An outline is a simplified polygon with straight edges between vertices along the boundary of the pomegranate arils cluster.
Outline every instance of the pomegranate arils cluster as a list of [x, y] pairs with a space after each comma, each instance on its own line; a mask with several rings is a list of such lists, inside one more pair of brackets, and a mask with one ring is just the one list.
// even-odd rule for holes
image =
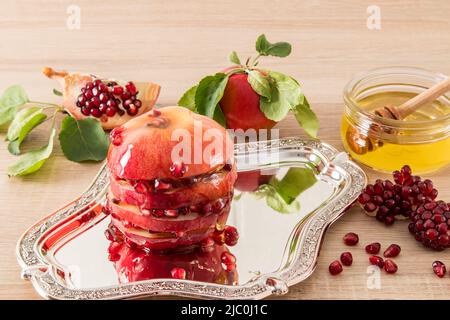
[[76, 105], [81, 109], [81, 113], [86, 116], [91, 116], [99, 118], [105, 115], [108, 117], [112, 117], [117, 114], [121, 116], [127, 112], [131, 117], [137, 114], [142, 104], [141, 100], [137, 99], [136, 96], [138, 92], [136, 87], [133, 82], [129, 82], [123, 87], [113, 81], [105, 83], [99, 79], [95, 79], [94, 81], [88, 83], [82, 88], [80, 93], [77, 98]]
[[414, 235], [416, 240], [423, 243], [427, 247], [440, 251], [450, 247], [450, 205], [442, 201], [431, 201], [433, 202], [428, 202], [419, 206], [415, 210], [410, 213], [410, 217], [411, 221], [408, 227], [410, 232]]
[[397, 217], [409, 217], [410, 212], [422, 204], [433, 201], [437, 196], [438, 192], [433, 186], [432, 180], [423, 180], [418, 176], [413, 175], [410, 167], [406, 165], [399, 171], [393, 171], [394, 182], [387, 180], [376, 180], [375, 184], [368, 184], [357, 200], [367, 213], [375, 215], [376, 219], [388, 225], [392, 225]]

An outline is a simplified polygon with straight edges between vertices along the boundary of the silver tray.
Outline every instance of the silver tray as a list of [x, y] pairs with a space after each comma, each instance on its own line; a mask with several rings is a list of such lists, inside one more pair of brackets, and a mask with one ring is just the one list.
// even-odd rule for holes
[[[241, 192], [236, 189], [228, 223], [237, 227], [240, 233], [240, 240], [236, 246], [228, 248], [236, 257], [238, 280], [233, 284], [220, 284], [207, 282], [158, 278], [121, 284], [111, 261], [107, 261], [107, 241], [103, 234], [110, 219], [98, 210], [104, 200], [109, 181], [107, 169], [104, 165], [91, 185], [80, 197], [31, 226], [18, 241], [16, 254], [22, 270], [22, 277], [31, 281], [36, 290], [42, 297], [52, 299], [118, 299], [169, 295], [210, 299], [260, 299], [274, 294], [279, 295], [287, 293], [289, 287], [302, 281], [312, 274], [315, 268], [323, 236], [328, 226], [341, 216], [354, 202], [366, 183], [365, 173], [344, 154], [324, 143], [294, 138], [283, 139], [236, 145], [235, 152], [239, 173], [257, 170], [281, 177], [291, 168], [306, 168], [314, 174], [316, 182], [301, 193], [295, 201], [299, 206], [291, 213], [282, 213], [267, 205], [268, 201], [260, 192]], [[82, 218], [94, 211], [98, 212], [89, 220]], [[249, 164], [248, 158], [257, 157], [257, 164]]]

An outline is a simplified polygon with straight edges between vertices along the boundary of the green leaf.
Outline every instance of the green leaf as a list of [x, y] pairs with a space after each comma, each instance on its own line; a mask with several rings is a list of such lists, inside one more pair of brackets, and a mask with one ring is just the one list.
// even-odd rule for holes
[[7, 134], [7, 138], [10, 142], [8, 146], [9, 152], [16, 155], [20, 153], [20, 146], [23, 141], [32, 129], [43, 122], [48, 117], [43, 113], [43, 109], [38, 107], [32, 107], [23, 109], [17, 113], [14, 119], [10, 125]]
[[24, 89], [19, 85], [15, 85], [8, 87], [4, 92], [0, 100], [1, 102], [1, 106], [4, 107], [17, 107], [29, 102], [29, 100]]
[[267, 184], [265, 185], [261, 185], [256, 193], [263, 194], [266, 200], [267, 205], [274, 210], [280, 213], [286, 214], [289, 213], [298, 212], [301, 207], [299, 201], [294, 201], [288, 205], [273, 186]]
[[269, 74], [274, 81], [274, 86], [272, 89], [271, 99], [270, 100], [265, 97], [261, 96], [260, 101], [260, 108], [267, 118], [276, 121], [281, 121], [288, 113], [292, 109], [297, 105], [303, 103], [304, 96], [298, 83], [289, 76], [276, 72], [270, 71]]
[[203, 78], [200, 82], [196, 91], [195, 98], [195, 105], [198, 112], [203, 115], [213, 118], [215, 113], [216, 108], [223, 95], [228, 79], [227, 75], [223, 73], [217, 73], [217, 74]]
[[195, 112], [196, 110], [195, 101], [195, 97], [197, 89], [198, 86], [196, 85], [192, 87], [185, 92], [178, 102], [178, 105], [184, 107], [188, 108], [190, 110]]
[[13, 119], [17, 112], [17, 106], [2, 107], [1, 100], [0, 101], [0, 125], [3, 125], [9, 122]]
[[284, 177], [279, 181], [274, 180], [268, 183], [275, 187], [277, 191], [287, 204], [291, 204], [302, 192], [309, 188], [316, 183], [317, 179], [313, 171], [309, 168], [290, 168]]
[[293, 111], [297, 121], [300, 125], [305, 131], [308, 135], [314, 138], [317, 138], [317, 134], [320, 126], [319, 121], [315, 113], [311, 109], [309, 104], [306, 98], [304, 98], [304, 102], [296, 106]]
[[292, 48], [290, 44], [286, 42], [282, 42], [270, 43], [266, 38], [264, 34], [262, 34], [257, 38], [256, 45], [256, 49], [259, 54], [263, 56], [271, 56], [284, 57], [288, 56], [291, 52]]
[[54, 88], [53, 90], [53, 94], [57, 96], [63, 96], [63, 93], [60, 91]]
[[237, 51], [232, 51], [229, 57], [230, 62], [235, 63], [233, 64], [241, 65], [240, 59], [239, 58], [236, 52]]
[[97, 161], [105, 160], [109, 146], [109, 139], [107, 134], [103, 130], [100, 124], [97, 120], [90, 118], [80, 120], [76, 120], [70, 116], [66, 116], [62, 122], [61, 129], [59, 136], [61, 147], [65, 155], [69, 160], [78, 162], [90, 160]]
[[53, 150], [53, 143], [56, 130], [55, 128], [52, 128], [48, 144], [45, 146], [36, 150], [31, 151], [22, 155], [16, 163], [8, 167], [7, 172], [8, 176], [21, 176], [29, 174], [34, 172], [40, 169], [45, 162], [50, 156]]
[[290, 168], [283, 178], [279, 180], [275, 178], [271, 179], [268, 184], [262, 185], [258, 189], [257, 194], [266, 197], [267, 205], [273, 209], [281, 213], [287, 213], [298, 212], [300, 209], [300, 203], [297, 199], [300, 194], [315, 184], [317, 180], [311, 168]]
[[25, 135], [21, 138], [23, 139], [29, 131], [44, 120], [46, 119], [46, 115], [43, 113], [43, 109], [39, 107], [28, 107], [30, 108], [23, 109], [18, 112], [9, 127], [7, 134], [7, 140], [12, 141], [17, 139], [20, 137], [22, 130]]
[[222, 126], [225, 128], [226, 128], [226, 121], [225, 116], [220, 106], [216, 108], [214, 114], [213, 119], [217, 122]]
[[269, 77], [265, 76], [259, 71], [255, 70], [252, 70], [248, 72], [248, 81], [251, 86], [255, 92], [264, 97], [270, 102], [271, 100], [272, 90]]

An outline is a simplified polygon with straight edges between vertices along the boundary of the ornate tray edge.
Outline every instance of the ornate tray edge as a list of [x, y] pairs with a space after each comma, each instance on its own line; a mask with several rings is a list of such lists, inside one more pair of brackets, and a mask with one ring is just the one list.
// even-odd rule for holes
[[273, 294], [286, 294], [289, 286], [304, 280], [312, 274], [315, 268], [323, 235], [328, 227], [345, 212], [346, 208], [354, 202], [366, 183], [367, 178], [363, 171], [346, 157], [333, 162], [334, 158], [338, 155], [338, 151], [327, 144], [314, 140], [304, 140], [297, 138], [286, 138], [282, 139], [236, 145], [235, 149], [237, 153], [276, 147], [308, 147], [316, 149], [329, 160], [331, 164], [341, 168], [350, 174], [352, 181], [347, 191], [331, 201], [328, 205], [306, 221], [301, 233], [301, 238], [299, 247], [303, 248], [298, 252], [293, 264], [276, 277], [265, 276], [240, 286], [228, 286], [189, 281], [181, 281], [168, 279], [143, 281], [116, 286], [91, 289], [73, 289], [62, 286], [52, 275], [50, 266], [41, 260], [37, 251], [37, 243], [39, 239], [46, 231], [93, 201], [108, 185], [106, 166], [104, 165], [89, 188], [83, 193], [81, 197], [54, 213], [42, 219], [27, 230], [19, 240], [16, 249], [17, 258], [22, 268], [22, 277], [30, 280], [39, 294], [45, 298], [54, 299], [107, 299], [147, 297], [161, 295], [171, 295], [200, 298], [227, 299], [260, 299]]

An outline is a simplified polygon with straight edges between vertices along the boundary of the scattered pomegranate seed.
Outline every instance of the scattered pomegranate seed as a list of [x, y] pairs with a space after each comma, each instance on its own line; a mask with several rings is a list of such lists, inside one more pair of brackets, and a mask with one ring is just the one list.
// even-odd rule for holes
[[236, 259], [234, 255], [226, 251], [222, 253], [221, 258], [222, 263], [228, 266], [228, 265], [232, 265], [236, 264]]
[[166, 209], [165, 211], [164, 209], [164, 214], [166, 217], [175, 218], [179, 216], [179, 213], [177, 209]]
[[179, 178], [183, 176], [185, 174], [186, 170], [186, 166], [181, 162], [174, 162], [170, 168], [169, 169], [170, 173], [175, 177]]
[[398, 268], [398, 267], [395, 262], [390, 259], [386, 259], [384, 263], [384, 270], [388, 273], [392, 274], [397, 272]]
[[383, 267], [385, 263], [382, 257], [374, 255], [373, 255], [369, 257], [369, 260], [370, 264], [375, 265], [381, 268], [383, 268]]
[[395, 257], [399, 255], [401, 251], [401, 247], [399, 245], [395, 244], [391, 244], [383, 253], [384, 257], [386, 257], [390, 258]]
[[353, 261], [353, 258], [351, 253], [349, 252], [343, 252], [340, 257], [340, 261], [341, 261], [343, 265], [347, 266], [351, 266]]
[[343, 268], [341, 264], [338, 260], [334, 260], [329, 266], [329, 271], [332, 275], [336, 275], [342, 272]]
[[376, 242], [368, 244], [365, 248], [365, 251], [370, 254], [372, 254], [374, 255], [379, 253], [381, 248], [381, 244], [377, 242]]
[[353, 246], [357, 244], [359, 242], [359, 238], [357, 234], [355, 233], [348, 233], [344, 236], [343, 240], [345, 244], [349, 246]]
[[239, 234], [236, 228], [232, 226], [226, 226], [224, 229], [224, 240], [225, 244], [229, 246], [233, 246], [237, 244], [239, 238]]
[[170, 272], [172, 277], [172, 278], [177, 279], [186, 279], [186, 270], [183, 268], [177, 267], [173, 267]]
[[111, 254], [114, 254], [119, 252], [122, 246], [122, 244], [118, 242], [112, 241], [114, 242], [111, 242], [108, 248], [108, 252]]
[[112, 254], [109, 254], [108, 257], [109, 261], [114, 262], [118, 261], [119, 259], [120, 261], [120, 255], [116, 253]]
[[446, 266], [440, 261], [435, 261], [432, 263], [432, 267], [434, 272], [437, 276], [441, 278], [445, 276], [446, 272]]
[[211, 235], [211, 237], [214, 241], [215, 243], [219, 245], [223, 245], [225, 243], [225, 239], [224, 232], [225, 231], [216, 229]]

